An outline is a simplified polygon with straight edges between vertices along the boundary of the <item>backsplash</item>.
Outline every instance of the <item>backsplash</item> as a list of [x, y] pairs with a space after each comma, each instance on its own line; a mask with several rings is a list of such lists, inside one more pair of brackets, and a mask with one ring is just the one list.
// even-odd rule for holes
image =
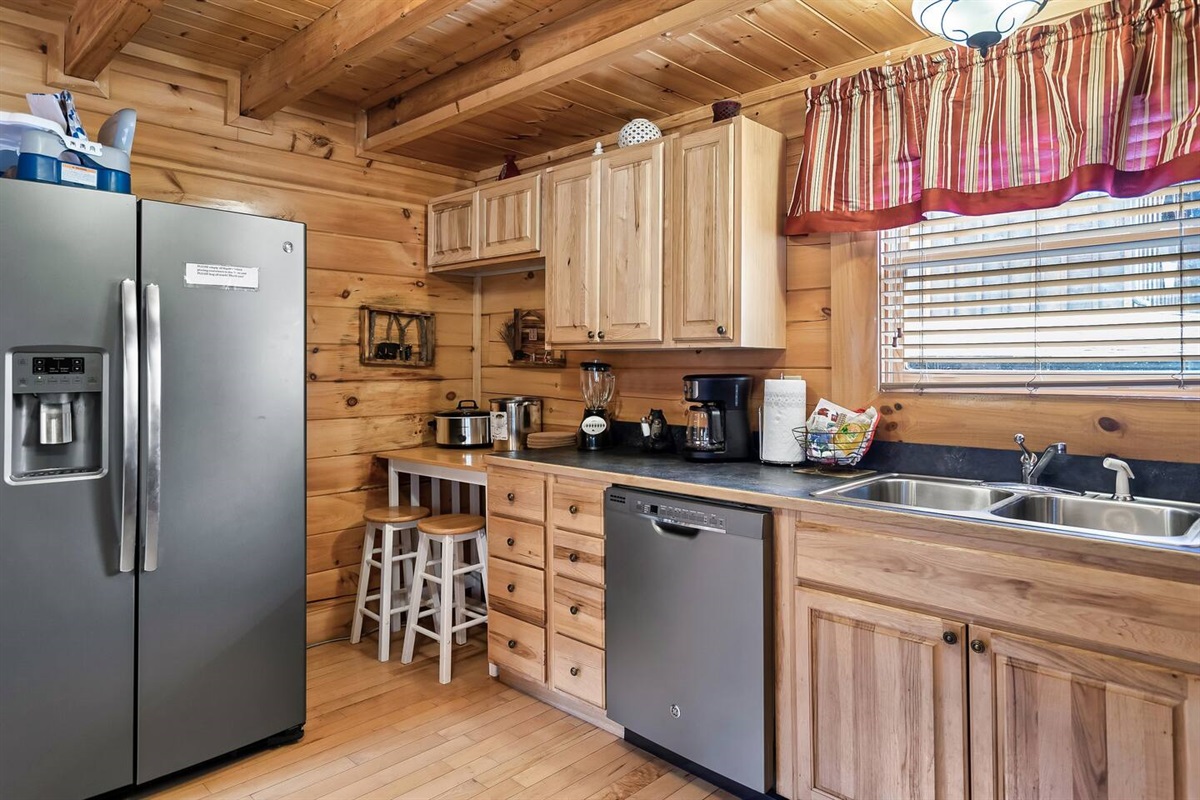
[[[1014, 482], [1021, 479], [1020, 453], [1016, 448], [1005, 450], [902, 443], [877, 440], [859, 466], [864, 469], [982, 480]], [[1136, 477], [1131, 483], [1134, 496], [1200, 502], [1200, 464], [1126, 459]], [[1102, 467], [1103, 457], [1076, 455], [1058, 456], [1048, 465], [1039, 482], [1045, 485], [1079, 491], [1112, 492], [1115, 472]], [[640, 447], [641, 433], [639, 424], [618, 421], [613, 428], [619, 446]], [[681, 452], [685, 431], [683, 426], [671, 425], [670, 430], [676, 444], [676, 453]], [[697, 465], [697, 469], [715, 468], [707, 465]]]

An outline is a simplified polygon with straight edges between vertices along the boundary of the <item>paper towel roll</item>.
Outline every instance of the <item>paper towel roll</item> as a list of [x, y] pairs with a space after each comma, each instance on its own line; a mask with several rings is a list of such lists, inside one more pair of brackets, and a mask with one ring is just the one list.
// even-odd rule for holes
[[778, 464], [797, 464], [804, 461], [804, 452], [792, 433], [792, 429], [806, 423], [806, 382], [801, 378], [781, 379], [769, 379], [765, 381], [762, 420], [762, 445], [760, 457], [762, 462]]

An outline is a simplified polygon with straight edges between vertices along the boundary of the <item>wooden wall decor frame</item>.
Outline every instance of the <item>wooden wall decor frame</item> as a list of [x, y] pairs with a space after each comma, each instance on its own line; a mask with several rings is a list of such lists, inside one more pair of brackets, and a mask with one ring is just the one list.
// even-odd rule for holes
[[434, 329], [435, 315], [430, 312], [422, 312], [363, 305], [360, 309], [360, 364], [372, 366], [392, 366], [425, 367], [432, 366], [434, 359]]
[[544, 367], [561, 368], [566, 366], [566, 353], [562, 351], [554, 351], [546, 348], [546, 326], [544, 309], [529, 309], [515, 308], [511, 320], [505, 322], [498, 332], [508, 348], [512, 356], [508, 363], [512, 366]]

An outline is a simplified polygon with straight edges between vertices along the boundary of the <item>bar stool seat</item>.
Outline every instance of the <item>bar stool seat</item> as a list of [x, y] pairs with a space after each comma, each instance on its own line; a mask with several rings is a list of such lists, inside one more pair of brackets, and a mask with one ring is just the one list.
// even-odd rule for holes
[[[451, 680], [451, 645], [455, 639], [461, 644], [466, 642], [467, 628], [487, 623], [487, 560], [486, 521], [482, 516], [466, 514], [446, 514], [421, 519], [416, 524], [418, 535], [415, 572], [409, 595], [409, 603], [401, 662], [407, 664], [412, 662], [416, 634], [420, 633], [439, 642], [439, 681], [444, 684]], [[479, 573], [483, 590], [483, 604], [477, 606], [466, 603], [464, 578], [468, 573]], [[426, 610], [420, 608], [426, 582], [436, 585], [433, 608]], [[464, 563], [466, 559], [460, 559], [460, 545], [473, 541], [478, 559], [476, 563]], [[432, 616], [435, 626], [432, 630], [421, 625], [421, 619]], [[436, 541], [440, 548], [437, 559], [431, 552]]]
[[368, 509], [363, 513], [364, 521], [370, 522], [395, 524], [415, 521], [430, 516], [430, 509], [418, 506], [381, 506]]
[[421, 519], [417, 525], [418, 531], [434, 536], [450, 536], [477, 532], [485, 527], [485, 520], [482, 516], [458, 513], [459, 514], [445, 514]]
[[[358, 582], [358, 589], [350, 639], [351, 643], [358, 643], [361, 639], [364, 616], [378, 622], [378, 660], [385, 661], [389, 660], [391, 633], [399, 624], [393, 625], [392, 616], [409, 611], [412, 605], [413, 572], [416, 553], [412, 539], [418, 521], [430, 516], [430, 510], [425, 507], [404, 505], [375, 507], [366, 510], [363, 516], [365, 528]], [[378, 593], [370, 593], [371, 569], [378, 569], [380, 577], [380, 587]], [[371, 611], [368, 606], [373, 600], [378, 611]], [[421, 606], [421, 598], [419, 594], [416, 599], [417, 606]], [[380, 541], [376, 547], [376, 535]]]

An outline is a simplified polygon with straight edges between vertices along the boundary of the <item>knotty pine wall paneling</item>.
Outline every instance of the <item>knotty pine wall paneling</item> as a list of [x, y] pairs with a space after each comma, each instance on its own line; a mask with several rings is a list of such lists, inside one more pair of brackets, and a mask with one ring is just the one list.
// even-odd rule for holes
[[[308, 415], [308, 494], [307, 507], [309, 639], [314, 641], [346, 634], [352, 608], [362, 537], [361, 515], [365, 506], [386, 501], [384, 472], [373, 453], [426, 442], [428, 415], [470, 395], [472, 383], [473, 289], [471, 282], [426, 275], [424, 249], [426, 199], [470, 185], [456, 179], [355, 157], [353, 117], [311, 104], [277, 113], [257, 131], [225, 124], [227, 81], [205, 65], [140, 49], [139, 57], [121, 56], [108, 68], [108, 98], [75, 92], [85, 124], [94, 135], [106, 115], [126, 106], [139, 111], [132, 170], [133, 192], [140, 197], [298, 220], [308, 225], [307, 325]], [[364, 303], [436, 312], [436, 364], [424, 369], [367, 368], [358, 363], [358, 308]], [[0, 110], [27, 112], [25, 92], [57, 91], [45, 83], [47, 54], [59, 48], [59, 24], [0, 10]]]

